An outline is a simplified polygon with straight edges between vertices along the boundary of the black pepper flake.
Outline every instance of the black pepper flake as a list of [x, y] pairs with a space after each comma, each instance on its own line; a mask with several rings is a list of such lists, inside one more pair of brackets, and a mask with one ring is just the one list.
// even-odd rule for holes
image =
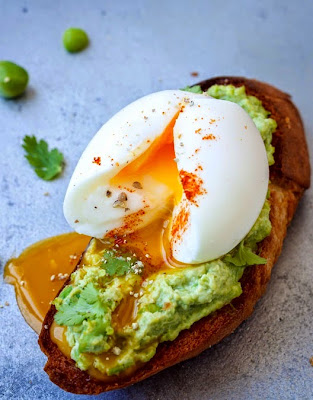
[[118, 207], [122, 208], [126, 208], [126, 205], [124, 201], [116, 200], [113, 204], [113, 208], [118, 208]]
[[112, 192], [109, 190], [107, 190], [106, 193], [106, 197], [110, 198], [112, 196]]
[[143, 188], [140, 182], [136, 181], [134, 182], [133, 182], [132, 186], [137, 189], [143, 189]]
[[123, 202], [127, 201], [127, 196], [125, 192], [121, 192], [118, 196], [118, 201]]

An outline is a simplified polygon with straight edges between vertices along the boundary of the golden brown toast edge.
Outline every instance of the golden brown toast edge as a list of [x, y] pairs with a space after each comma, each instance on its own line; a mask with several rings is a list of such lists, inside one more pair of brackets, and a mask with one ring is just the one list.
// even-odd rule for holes
[[261, 100], [265, 108], [271, 112], [271, 117], [277, 121], [278, 127], [273, 136], [273, 144], [275, 148], [275, 164], [270, 168], [271, 190], [270, 200], [271, 204], [270, 218], [272, 223], [272, 230], [270, 235], [260, 244], [261, 256], [267, 258], [267, 265], [258, 265], [247, 268], [241, 280], [243, 292], [241, 296], [232, 301], [232, 306], [228, 305], [208, 316], [193, 324], [190, 329], [182, 331], [174, 342], [165, 342], [159, 345], [155, 356], [131, 375], [119, 377], [110, 382], [99, 381], [93, 378], [87, 373], [77, 368], [74, 361], [66, 357], [51, 340], [49, 330], [54, 318], [55, 309], [52, 305], [45, 318], [39, 340], [42, 351], [47, 355], [48, 359], [44, 369], [52, 381], [66, 391], [83, 394], [94, 394], [125, 387], [145, 379], [154, 374], [181, 361], [194, 357], [206, 349], [217, 343], [230, 334], [251, 314], [257, 301], [265, 291], [273, 266], [281, 252], [283, 242], [287, 229], [305, 189], [310, 186], [310, 168], [308, 151], [302, 122], [298, 111], [290, 99], [289, 95], [265, 83], [241, 77], [216, 77], [199, 83], [204, 91], [214, 84], [232, 84], [236, 86], [245, 86], [247, 94], [256, 96]]

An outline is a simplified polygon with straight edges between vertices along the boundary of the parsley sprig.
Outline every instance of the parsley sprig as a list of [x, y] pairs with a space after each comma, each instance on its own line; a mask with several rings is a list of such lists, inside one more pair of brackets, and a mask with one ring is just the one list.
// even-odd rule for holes
[[48, 181], [51, 180], [57, 176], [62, 172], [64, 165], [64, 158], [62, 153], [55, 148], [49, 151], [47, 142], [43, 140], [37, 141], [36, 136], [30, 136], [26, 135], [23, 140], [23, 145], [21, 146], [25, 149], [26, 153], [25, 157], [33, 168], [38, 176], [43, 179]]

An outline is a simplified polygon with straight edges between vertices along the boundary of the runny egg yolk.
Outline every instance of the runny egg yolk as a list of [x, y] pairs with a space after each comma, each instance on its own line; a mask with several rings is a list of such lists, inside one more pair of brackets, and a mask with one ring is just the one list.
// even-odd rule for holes
[[[127, 235], [127, 243], [132, 245], [148, 255], [154, 265], [158, 264], [163, 261], [168, 260], [169, 243], [163, 240], [164, 229], [168, 224], [163, 223], [171, 218], [174, 206], [182, 199], [183, 189], [175, 159], [175, 155], [173, 135], [173, 130], [178, 114], [178, 112], [161, 135], [151, 144], [145, 152], [125, 167], [115, 176], [111, 179], [110, 184], [118, 187], [122, 190], [128, 191], [141, 189], [130, 188], [125, 186], [125, 182], [144, 182], [146, 176], [152, 177], [152, 182], [161, 183], [167, 187], [170, 194], [169, 198], [164, 200], [164, 207], [160, 212], [157, 218], [146, 227], [138, 230], [134, 229], [134, 233]], [[129, 218], [125, 217], [125, 224], [130, 222], [136, 225], [136, 218]], [[141, 190], [149, 191], [149, 188], [144, 186]], [[122, 229], [115, 232], [118, 235], [122, 233]]]
[[[173, 204], [177, 204], [180, 200], [182, 195], [182, 185], [179, 176], [177, 165], [175, 161], [175, 156], [173, 134], [173, 130], [177, 117], [177, 113], [164, 131], [148, 148], [145, 152], [125, 167], [116, 175], [111, 179], [110, 184], [129, 191], [140, 190], [124, 186], [124, 182], [144, 182], [146, 177], [152, 178], [152, 182], [161, 183], [167, 186]], [[142, 187], [147, 192], [149, 191], [149, 187]], [[148, 138], [147, 143], [151, 142]], [[166, 203], [164, 207], [168, 206]]]
[[[177, 118], [178, 112], [161, 135], [153, 142], [145, 152], [125, 167], [115, 176], [111, 179], [110, 184], [123, 187], [123, 183], [129, 181], [142, 182], [145, 176], [148, 176], [152, 178], [156, 181], [166, 185], [173, 194], [175, 201], [179, 201], [182, 195], [182, 186], [179, 177], [178, 169], [175, 160], [175, 156], [173, 134], [173, 129]], [[151, 142], [148, 138], [147, 143]]]

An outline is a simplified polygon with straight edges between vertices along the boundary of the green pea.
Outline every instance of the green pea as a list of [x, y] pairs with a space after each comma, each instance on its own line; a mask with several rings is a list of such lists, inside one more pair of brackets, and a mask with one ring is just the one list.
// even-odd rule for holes
[[79, 52], [86, 48], [88, 46], [89, 40], [87, 35], [86, 32], [79, 28], [69, 28], [64, 32], [63, 37], [63, 44], [65, 48], [68, 52]]
[[0, 61], [0, 96], [7, 98], [14, 98], [22, 94], [25, 90], [27, 86], [29, 77], [26, 70], [20, 66], [12, 62], [8, 61]]

